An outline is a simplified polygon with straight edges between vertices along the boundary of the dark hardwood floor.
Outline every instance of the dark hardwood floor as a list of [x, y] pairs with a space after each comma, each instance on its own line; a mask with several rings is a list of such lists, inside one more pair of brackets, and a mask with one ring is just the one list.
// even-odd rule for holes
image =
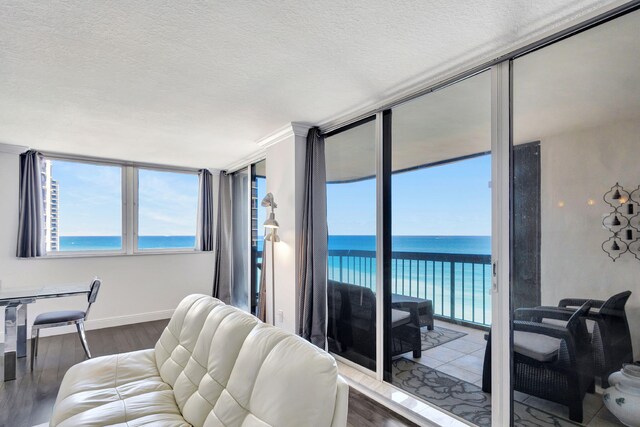
[[[85, 359], [82, 347], [76, 334], [66, 334], [52, 337], [41, 338], [39, 353], [33, 373], [29, 371], [28, 357], [18, 359], [17, 376], [16, 381], [0, 382], [0, 427], [30, 427], [48, 421], [62, 379], [68, 368]], [[93, 357], [150, 348], [154, 346], [167, 322], [163, 320], [92, 331], [87, 331], [87, 338]], [[348, 427], [372, 426], [399, 427], [416, 425], [407, 421], [358, 392], [352, 389], [350, 393], [349, 404]]]

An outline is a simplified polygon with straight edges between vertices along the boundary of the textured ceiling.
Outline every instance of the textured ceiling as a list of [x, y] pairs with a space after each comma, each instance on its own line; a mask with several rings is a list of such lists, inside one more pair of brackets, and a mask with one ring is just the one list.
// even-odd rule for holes
[[461, 2], [384, 0], [339, 2], [319, 1], [235, 1], [229, 2], [171, 1], [76, 1], [4, 0], [0, 7], [0, 142], [29, 146], [46, 150], [188, 166], [224, 167], [258, 150], [255, 141], [291, 121], [323, 123], [386, 98], [401, 89], [492, 54], [611, 2], [586, 0], [478, 0]]

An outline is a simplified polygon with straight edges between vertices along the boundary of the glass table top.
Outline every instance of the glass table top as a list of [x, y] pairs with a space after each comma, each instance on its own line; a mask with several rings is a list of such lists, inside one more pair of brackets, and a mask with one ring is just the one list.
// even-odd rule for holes
[[86, 294], [89, 292], [90, 288], [89, 284], [72, 284], [68, 285], [61, 285], [45, 286], [30, 288], [0, 288], [0, 306], [10, 304], [8, 303], [24, 300], [30, 300]]

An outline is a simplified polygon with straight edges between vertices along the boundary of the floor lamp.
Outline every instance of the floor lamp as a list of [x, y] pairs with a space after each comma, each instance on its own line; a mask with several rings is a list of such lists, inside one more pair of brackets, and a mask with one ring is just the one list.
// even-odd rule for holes
[[271, 211], [267, 219], [263, 224], [265, 228], [269, 230], [269, 234], [265, 236], [265, 241], [271, 241], [271, 269], [272, 279], [271, 283], [272, 305], [272, 322], [275, 327], [276, 322], [275, 301], [275, 243], [280, 241], [277, 231], [279, 224], [276, 220], [274, 210], [277, 206], [272, 193], [268, 193], [263, 199], [261, 203], [263, 207], [271, 208]]

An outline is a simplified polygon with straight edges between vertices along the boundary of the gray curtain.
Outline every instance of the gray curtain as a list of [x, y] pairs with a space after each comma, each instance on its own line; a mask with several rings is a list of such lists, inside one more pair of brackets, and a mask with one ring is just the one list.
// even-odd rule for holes
[[214, 219], [212, 181], [212, 173], [204, 168], [199, 171], [199, 194], [198, 215], [196, 241], [196, 249], [203, 251], [212, 251], [214, 247]]
[[19, 200], [19, 218], [17, 248], [17, 256], [25, 258], [42, 256], [46, 254], [45, 238], [43, 190], [42, 173], [44, 160], [40, 152], [30, 150], [20, 155]]
[[297, 249], [297, 253], [299, 265], [298, 279], [299, 293], [299, 327], [298, 334], [317, 346], [326, 349], [327, 309], [327, 262], [328, 242], [326, 196], [326, 180], [324, 139], [318, 128], [311, 128], [307, 137], [303, 201], [302, 222], [300, 233], [300, 245]]
[[249, 266], [251, 261], [250, 254], [251, 224], [251, 219], [249, 215], [250, 209], [250, 195], [249, 190], [250, 180], [250, 176], [248, 168], [242, 168], [232, 174], [231, 195], [232, 204], [231, 215], [232, 231], [231, 229], [232, 247], [232, 255], [231, 262], [233, 273], [231, 285], [231, 305], [250, 312], [249, 299]]
[[233, 281], [232, 224], [232, 208], [231, 187], [233, 179], [231, 175], [227, 175], [224, 171], [221, 170], [219, 180], [218, 203], [217, 228], [215, 243], [215, 257], [213, 290], [212, 295], [217, 298], [228, 304], [231, 302], [231, 288]]

